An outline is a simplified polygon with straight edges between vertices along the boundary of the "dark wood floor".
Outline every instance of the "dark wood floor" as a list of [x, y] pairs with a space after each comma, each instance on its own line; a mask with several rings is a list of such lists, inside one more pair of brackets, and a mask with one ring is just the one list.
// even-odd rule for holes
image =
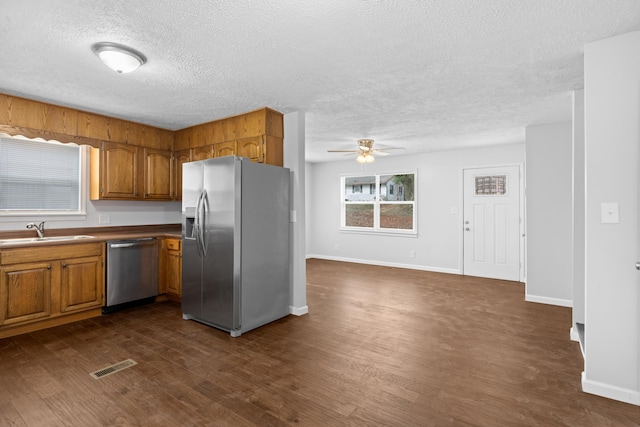
[[[583, 393], [580, 389], [582, 358], [577, 344], [568, 340], [571, 314], [569, 309], [524, 302], [523, 284], [435, 273], [317, 260], [308, 260], [308, 316], [291, 316], [235, 338], [215, 329], [190, 321], [182, 321], [179, 305], [171, 302], [158, 303], [0, 341], [0, 425], [25, 426], [270, 426], [287, 425], [324, 426], [640, 426], [640, 408]], [[129, 358], [138, 364], [95, 381], [88, 373]]]

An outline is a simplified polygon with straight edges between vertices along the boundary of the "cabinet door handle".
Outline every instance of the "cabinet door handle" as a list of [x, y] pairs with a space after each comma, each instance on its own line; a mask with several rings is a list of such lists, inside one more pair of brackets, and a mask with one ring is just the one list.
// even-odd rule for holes
[[67, 265], [64, 261], [62, 264], [63, 269], [64, 268], [68, 267], [67, 266]]
[[47, 267], [47, 269], [49, 269], [50, 271], [51, 267], [51, 266], [50, 263]]

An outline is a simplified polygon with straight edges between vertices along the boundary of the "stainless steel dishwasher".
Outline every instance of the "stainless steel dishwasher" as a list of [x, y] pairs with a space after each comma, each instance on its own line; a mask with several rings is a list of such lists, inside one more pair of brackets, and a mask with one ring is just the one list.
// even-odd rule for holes
[[109, 313], [124, 308], [136, 305], [153, 302], [158, 294], [158, 241], [154, 238], [134, 239], [107, 241], [106, 298], [106, 305], [102, 308], [103, 313]]

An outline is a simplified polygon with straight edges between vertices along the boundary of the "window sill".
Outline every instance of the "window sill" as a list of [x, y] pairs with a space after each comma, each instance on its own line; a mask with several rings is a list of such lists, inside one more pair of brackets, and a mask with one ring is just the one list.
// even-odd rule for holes
[[0, 220], [14, 220], [27, 221], [31, 218], [53, 217], [57, 220], [86, 220], [87, 216], [86, 212], [57, 212], [41, 211], [43, 212], [35, 211], [0, 211]]
[[390, 231], [382, 230], [366, 230], [350, 228], [340, 228], [339, 233], [352, 234], [374, 235], [383, 236], [404, 237], [415, 238], [419, 237], [417, 231], [402, 231], [394, 230]]

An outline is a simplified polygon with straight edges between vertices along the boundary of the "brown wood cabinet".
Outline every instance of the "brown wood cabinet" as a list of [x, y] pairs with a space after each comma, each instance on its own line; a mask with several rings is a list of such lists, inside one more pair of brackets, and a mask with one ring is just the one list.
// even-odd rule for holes
[[[192, 161], [213, 157], [219, 157], [237, 154], [238, 156], [250, 158], [254, 161], [281, 166], [283, 165], [283, 141], [284, 135], [282, 114], [267, 107], [250, 112], [186, 128], [175, 132], [174, 137], [174, 150], [179, 151], [192, 148]], [[213, 146], [213, 153], [208, 152]], [[206, 151], [201, 155], [200, 150]]]
[[119, 119], [80, 111], [78, 121], [78, 136], [105, 141], [127, 143], [127, 122]]
[[62, 271], [61, 280], [60, 311], [64, 313], [74, 311], [78, 311], [95, 307], [102, 307], [103, 303], [103, 279], [102, 256], [92, 256], [94, 257], [72, 258], [61, 261]]
[[214, 145], [206, 145], [206, 146], [191, 148], [191, 161], [195, 161], [208, 159], [214, 157]]
[[51, 316], [51, 263], [35, 263], [21, 264], [0, 268], [1, 275], [0, 282], [0, 326], [33, 321]]
[[[132, 145], [116, 143], [104, 142], [99, 149], [91, 147], [91, 171], [90, 194], [91, 200], [170, 200], [174, 199], [175, 185], [174, 170], [171, 151], [149, 148], [141, 148]], [[142, 190], [138, 187], [142, 186]]]
[[[71, 109], [2, 94], [0, 94], [0, 124], [17, 129], [17, 132], [11, 134], [21, 134], [28, 137], [33, 137], [40, 136], [44, 138], [58, 139], [60, 135], [64, 135], [77, 136], [77, 129], [78, 111]], [[41, 131], [40, 135], [34, 135], [35, 130]]]
[[150, 200], [172, 200], [174, 193], [174, 177], [172, 157], [172, 151], [147, 148], [144, 148], [144, 164], [143, 173], [144, 191], [143, 198]]
[[90, 195], [91, 200], [116, 199], [138, 199], [138, 147], [130, 145], [117, 143], [103, 142], [100, 149], [91, 148], [91, 172]]
[[233, 155], [237, 155], [237, 145], [236, 141], [229, 141], [227, 142], [218, 143], [214, 144], [214, 157], [221, 157]]
[[[0, 94], [0, 131], [12, 135], [21, 135], [31, 138], [42, 138], [87, 145], [91, 147], [91, 170], [90, 199], [98, 200], [181, 200], [182, 184], [181, 163], [217, 157], [236, 155], [260, 162], [283, 167], [283, 114], [266, 107], [242, 114], [205, 123], [176, 131], [167, 130], [97, 114]], [[185, 153], [189, 149], [188, 161]]]
[[238, 155], [241, 157], [249, 158], [253, 162], [257, 162], [262, 163], [264, 160], [264, 152], [263, 148], [264, 142], [264, 136], [258, 136], [256, 137], [252, 137], [239, 140], [236, 142]]
[[52, 246], [41, 246], [5, 249], [0, 250], [0, 338], [18, 334], [100, 315], [104, 299], [104, 242]]
[[190, 148], [185, 150], [175, 152], [173, 157], [174, 167], [174, 200], [182, 200], [182, 184], [183, 186], [182, 174], [183, 164], [192, 161]]
[[159, 294], [166, 293], [167, 298], [173, 300], [180, 301], [182, 288], [182, 259], [181, 240], [174, 238], [165, 238], [162, 244], [160, 266], [161, 269], [160, 276]]

